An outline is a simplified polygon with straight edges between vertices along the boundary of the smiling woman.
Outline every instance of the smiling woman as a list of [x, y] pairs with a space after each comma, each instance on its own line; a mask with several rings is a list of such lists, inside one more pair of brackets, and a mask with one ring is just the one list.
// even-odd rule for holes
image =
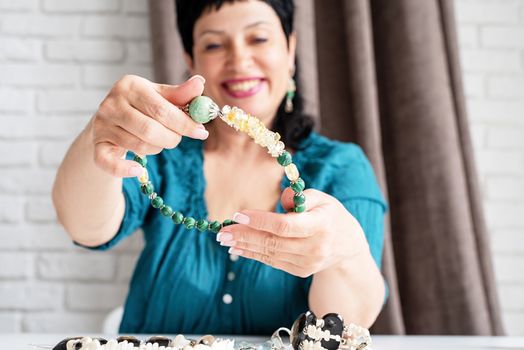
[[[108, 249], [142, 226], [146, 243], [134, 273], [120, 330], [127, 333], [161, 333], [268, 334], [281, 326], [290, 326], [297, 316], [309, 309], [318, 314], [337, 312], [347, 320], [367, 327], [373, 323], [384, 301], [385, 289], [379, 270], [382, 252], [385, 203], [368, 160], [357, 145], [332, 141], [313, 132], [311, 120], [302, 114], [299, 83], [294, 81], [296, 36], [293, 30], [293, 4], [291, 0], [269, 1], [248, 0], [230, 1], [177, 0], [178, 27], [185, 47], [185, 58], [193, 78], [178, 86], [156, 84], [139, 77], [128, 76], [116, 82], [87, 127], [71, 147], [58, 172], [53, 195], [59, 219], [77, 244], [94, 249]], [[287, 172], [262, 148], [218, 119], [204, 126], [192, 121], [183, 111], [183, 106], [202, 93], [212, 98], [221, 108], [226, 105], [235, 106], [259, 119], [290, 147], [290, 152], [278, 162], [296, 164], [304, 181], [298, 181], [292, 169]], [[148, 180], [178, 212], [172, 214], [172, 221], [193, 217], [222, 222], [233, 215], [234, 225], [221, 225], [217, 234], [188, 230], [162, 217], [168, 210], [157, 200], [143, 196], [134, 177], [142, 174], [143, 169], [124, 154], [128, 151], [147, 156]], [[307, 200], [303, 213], [287, 212], [298, 203], [302, 206], [304, 196]], [[83, 210], [71, 209], [80, 201]], [[303, 190], [303, 182], [314, 189]]]

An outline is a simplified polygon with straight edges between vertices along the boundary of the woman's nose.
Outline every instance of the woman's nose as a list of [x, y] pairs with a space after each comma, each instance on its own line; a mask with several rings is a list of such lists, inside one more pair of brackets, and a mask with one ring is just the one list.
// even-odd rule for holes
[[252, 53], [249, 48], [242, 44], [235, 44], [231, 46], [229, 57], [229, 63], [232, 68], [239, 69], [248, 68], [252, 64], [253, 60]]

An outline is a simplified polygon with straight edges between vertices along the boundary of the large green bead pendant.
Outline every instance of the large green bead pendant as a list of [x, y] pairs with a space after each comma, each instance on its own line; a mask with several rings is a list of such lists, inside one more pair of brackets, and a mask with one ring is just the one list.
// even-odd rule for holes
[[200, 123], [206, 123], [212, 120], [216, 115], [212, 112], [219, 109], [218, 107], [212, 99], [206, 96], [198, 96], [191, 101], [188, 108], [188, 112], [190, 116], [195, 122]]

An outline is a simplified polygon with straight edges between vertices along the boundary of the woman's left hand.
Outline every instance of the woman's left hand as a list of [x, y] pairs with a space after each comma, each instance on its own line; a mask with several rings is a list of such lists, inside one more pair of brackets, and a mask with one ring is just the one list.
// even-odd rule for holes
[[[289, 213], [283, 214], [257, 210], [244, 210], [234, 216], [233, 220], [240, 223], [224, 227], [217, 235], [217, 239], [222, 245], [231, 247], [229, 253], [253, 259], [300, 277], [307, 277], [320, 271], [344, 265], [354, 256], [369, 251], [368, 245], [362, 229], [358, 222], [336, 198], [317, 190], [309, 189], [304, 191], [306, 198], [306, 211], [302, 213]], [[293, 191], [288, 187], [282, 194], [281, 200], [284, 208], [293, 208]]]

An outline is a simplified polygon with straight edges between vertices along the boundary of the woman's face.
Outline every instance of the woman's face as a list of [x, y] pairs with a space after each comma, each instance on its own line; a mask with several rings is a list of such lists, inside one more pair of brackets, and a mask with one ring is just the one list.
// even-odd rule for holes
[[289, 39], [289, 47], [278, 16], [270, 6], [259, 0], [248, 0], [225, 4], [218, 10], [207, 11], [196, 21], [193, 33], [194, 41], [193, 60], [187, 59], [193, 74], [199, 74], [205, 77], [206, 81], [204, 94], [209, 96], [220, 106], [226, 105], [236, 106], [257, 117], [267, 124], [273, 119], [286, 92], [289, 79], [294, 63], [296, 41], [293, 34]]

